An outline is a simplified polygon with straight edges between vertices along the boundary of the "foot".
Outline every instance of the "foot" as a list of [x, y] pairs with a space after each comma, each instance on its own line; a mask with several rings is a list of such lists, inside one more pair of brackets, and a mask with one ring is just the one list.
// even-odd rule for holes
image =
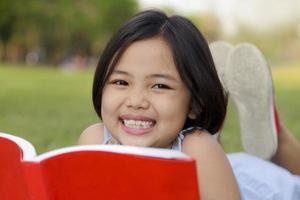
[[[225, 96], [228, 96], [228, 92], [224, 78], [225, 74], [225, 67], [226, 63], [229, 53], [233, 48], [234, 47], [230, 44], [224, 41], [217, 41], [210, 43], [209, 46], [213, 59], [218, 75], [224, 90]], [[216, 134], [212, 135], [219, 141], [217, 142], [221, 143], [220, 138], [220, 134], [222, 130], [219, 130]]]
[[233, 48], [234, 47], [230, 44], [226, 42], [222, 41], [215, 41], [217, 42], [212, 42], [209, 46], [214, 62], [220, 80], [226, 93], [228, 92], [227, 89], [224, 76], [225, 76], [225, 67], [226, 63], [229, 53]]
[[230, 53], [224, 71], [225, 76], [223, 77], [226, 84], [226, 87], [236, 106], [239, 115], [241, 136], [242, 144], [246, 152], [265, 159], [270, 159], [275, 153], [277, 149], [277, 130], [279, 130], [279, 120], [276, 124], [276, 112], [273, 93], [272, 78], [270, 70], [262, 54], [254, 45], [248, 44], [240, 44], [233, 49]]

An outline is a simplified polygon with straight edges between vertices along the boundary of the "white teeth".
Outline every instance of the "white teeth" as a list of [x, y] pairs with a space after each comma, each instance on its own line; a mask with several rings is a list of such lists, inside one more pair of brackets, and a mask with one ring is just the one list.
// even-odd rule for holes
[[151, 127], [153, 123], [152, 121], [148, 121], [134, 120], [123, 120], [125, 126], [132, 128], [149, 128]]

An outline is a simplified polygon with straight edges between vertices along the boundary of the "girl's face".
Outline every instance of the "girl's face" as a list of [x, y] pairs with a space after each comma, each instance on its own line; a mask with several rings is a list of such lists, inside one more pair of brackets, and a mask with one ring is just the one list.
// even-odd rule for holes
[[158, 37], [135, 42], [127, 48], [121, 57], [114, 70], [103, 89], [101, 114], [103, 122], [106, 127], [111, 132], [112, 136], [122, 144], [127, 145], [169, 148], [182, 128], [189, 113], [190, 93], [182, 81], [178, 73], [173, 60], [171, 51], [167, 43], [159, 37]]

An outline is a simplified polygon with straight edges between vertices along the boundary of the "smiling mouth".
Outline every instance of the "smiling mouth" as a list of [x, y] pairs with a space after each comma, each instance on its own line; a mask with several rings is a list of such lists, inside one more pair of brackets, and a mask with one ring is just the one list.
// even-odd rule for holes
[[129, 128], [140, 129], [148, 129], [153, 127], [155, 122], [153, 121], [136, 120], [130, 119], [124, 119], [123, 121], [122, 119], [122, 124], [125, 126]]

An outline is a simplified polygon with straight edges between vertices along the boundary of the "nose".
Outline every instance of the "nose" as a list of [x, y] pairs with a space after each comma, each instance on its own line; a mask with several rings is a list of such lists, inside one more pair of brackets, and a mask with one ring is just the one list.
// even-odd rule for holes
[[146, 93], [145, 89], [135, 88], [133, 88], [129, 91], [128, 91], [126, 103], [126, 106], [135, 110], [144, 109], [148, 109], [150, 105], [149, 100]]

